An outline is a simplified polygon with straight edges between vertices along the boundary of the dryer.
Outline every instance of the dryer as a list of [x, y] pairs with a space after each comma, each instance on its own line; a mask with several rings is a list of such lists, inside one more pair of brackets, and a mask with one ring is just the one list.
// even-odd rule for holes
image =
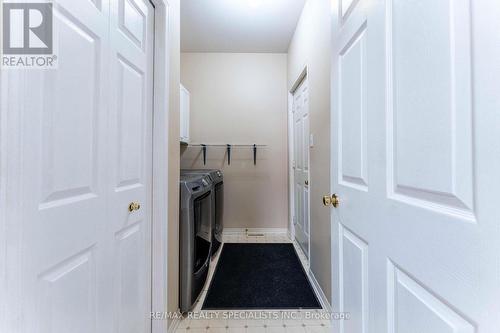
[[213, 195], [214, 201], [213, 205], [214, 209], [214, 216], [213, 218], [215, 222], [213, 226], [213, 237], [212, 256], [214, 256], [219, 248], [222, 242], [223, 230], [223, 222], [224, 200], [224, 187], [223, 174], [221, 170], [215, 169], [181, 169], [181, 175], [187, 175], [192, 174], [205, 175], [209, 176], [213, 186], [214, 196]]
[[209, 176], [201, 174], [182, 174], [180, 180], [180, 290], [180, 308], [182, 312], [190, 311], [199, 296], [207, 279], [212, 250], [213, 216], [214, 216], [213, 207], [213, 187]]

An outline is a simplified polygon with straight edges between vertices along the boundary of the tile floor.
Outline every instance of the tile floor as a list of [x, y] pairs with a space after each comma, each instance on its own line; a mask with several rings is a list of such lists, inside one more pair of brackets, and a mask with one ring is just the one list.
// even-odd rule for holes
[[[196, 304], [190, 317], [186, 317], [179, 323], [176, 333], [256, 333], [264, 332], [269, 333], [327, 333], [331, 332], [331, 322], [322, 314], [324, 310], [308, 310], [294, 311], [286, 310], [239, 311], [200, 311], [221, 252], [220, 250], [212, 261], [207, 282], [197, 303]], [[248, 236], [244, 233], [225, 234], [222, 240], [226, 243], [277, 243], [292, 242], [285, 233], [267, 233], [262, 236]], [[294, 241], [294, 246], [306, 271], [310, 268], [307, 259], [298, 245]]]

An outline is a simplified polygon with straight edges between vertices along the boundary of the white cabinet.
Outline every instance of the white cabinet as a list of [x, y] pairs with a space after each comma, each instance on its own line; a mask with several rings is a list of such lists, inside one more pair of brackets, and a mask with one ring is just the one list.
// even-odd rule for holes
[[189, 143], [189, 134], [190, 112], [190, 93], [181, 83], [180, 88], [180, 143]]

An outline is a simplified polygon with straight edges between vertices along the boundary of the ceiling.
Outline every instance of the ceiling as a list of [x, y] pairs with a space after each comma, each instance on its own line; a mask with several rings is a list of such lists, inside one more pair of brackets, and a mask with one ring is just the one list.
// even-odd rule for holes
[[211, 52], [286, 53], [302, 10], [305, 0], [181, 0], [181, 52]]

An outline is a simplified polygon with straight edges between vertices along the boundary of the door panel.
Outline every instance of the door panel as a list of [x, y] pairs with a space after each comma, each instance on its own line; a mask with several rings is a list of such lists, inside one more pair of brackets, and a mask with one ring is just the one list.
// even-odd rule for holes
[[147, 316], [144, 318], [145, 311], [148, 307], [149, 296], [148, 298], [145, 289], [150, 283], [147, 281], [148, 275], [143, 273], [147, 272], [148, 266], [143, 258], [145, 249], [146, 239], [146, 229], [144, 221], [138, 221], [116, 234], [115, 245], [116, 260], [115, 273], [114, 271], [116, 285], [115, 304], [117, 332], [150, 332], [147, 325]]
[[368, 182], [366, 120], [367, 122], [366, 107], [366, 56], [365, 51], [366, 31], [366, 27], [364, 24], [360, 29], [340, 52], [339, 67], [339, 102], [341, 105], [339, 116], [342, 125], [338, 134], [339, 146], [339, 178], [343, 185], [352, 187], [358, 189], [367, 190]]
[[144, 8], [145, 2], [130, 0], [118, 0], [119, 12], [119, 29], [129, 38], [131, 42], [144, 51], [146, 47], [146, 17], [148, 16]]
[[[76, 332], [80, 333], [95, 332], [97, 328], [96, 315], [96, 277], [95, 248], [90, 248], [56, 265], [40, 275], [40, 281], [39, 285], [41, 297], [38, 300], [38, 313], [45, 319], [40, 322], [42, 326], [39, 327], [40, 332], [48, 333], [55, 332]], [[58, 318], [62, 313], [66, 314], [66, 318]], [[68, 309], [73, 309], [76, 311], [68, 311]]]
[[468, 320], [437, 298], [429, 291], [412, 278], [398, 268], [392, 263], [388, 263], [388, 304], [389, 332], [430, 332], [473, 333], [475, 330], [474, 326]]
[[117, 143], [117, 148], [118, 156], [117, 160], [118, 174], [116, 191], [122, 191], [133, 186], [141, 186], [144, 182], [142, 169], [144, 163], [142, 142], [143, 132], [143, 124], [144, 102], [145, 98], [144, 93], [144, 73], [139, 69], [122, 57], [118, 56], [117, 62], [118, 74], [116, 84], [118, 88], [117, 101], [117, 117], [116, 121], [118, 138]]
[[361, 239], [340, 224], [339, 229], [339, 255], [340, 283], [342, 287], [339, 294], [339, 301], [341, 312], [345, 311], [350, 313], [350, 319], [344, 322], [340, 322], [342, 332], [356, 332], [363, 333], [367, 332], [368, 306], [368, 245]]
[[[61, 64], [59, 71], [50, 71], [44, 78], [43, 104], [42, 147], [43, 151], [42, 170], [43, 190], [41, 208], [47, 208], [57, 205], [64, 205], [69, 202], [81, 201], [96, 196], [98, 152], [97, 148], [99, 128], [99, 110], [100, 93], [103, 83], [100, 76], [102, 65], [101, 38], [77, 18], [61, 8], [56, 7], [54, 14], [55, 23], [58, 27], [58, 35], [61, 42], [59, 56], [65, 59]], [[78, 86], [66, 84], [75, 78], [79, 82]], [[74, 57], [75, 49], [81, 57]], [[67, 44], [71, 40], [72, 48]], [[61, 94], [66, 98], [57, 98]], [[87, 68], [84, 73], [80, 68]]]
[[[388, 139], [388, 184], [392, 197], [406, 202], [439, 211], [462, 215], [471, 221], [475, 219], [473, 212], [472, 108], [470, 21], [470, 4], [466, 1], [446, 2], [423, 1], [418, 4], [410, 2], [396, 1], [387, 6], [387, 21], [390, 25], [387, 36], [388, 70]], [[462, 37], [455, 40], [454, 35]]]
[[496, 272], [500, 260], [499, 229], [500, 209], [494, 205], [497, 189], [500, 185], [500, 144], [493, 138], [500, 128], [499, 99], [493, 78], [500, 75], [500, 68], [494, 65], [500, 54], [500, 48], [491, 46], [486, 37], [492, 26], [499, 28], [500, 4], [485, 0], [471, 1], [390, 0], [382, 1], [361, 0], [349, 2], [348, 13], [339, 5], [334, 11], [332, 87], [332, 192], [340, 196], [340, 206], [332, 213], [333, 309], [352, 313], [349, 321], [334, 323], [340, 332], [389, 332], [393, 333], [422, 332], [493, 332], [499, 325], [498, 316], [487, 315], [500, 310], [500, 278]]

